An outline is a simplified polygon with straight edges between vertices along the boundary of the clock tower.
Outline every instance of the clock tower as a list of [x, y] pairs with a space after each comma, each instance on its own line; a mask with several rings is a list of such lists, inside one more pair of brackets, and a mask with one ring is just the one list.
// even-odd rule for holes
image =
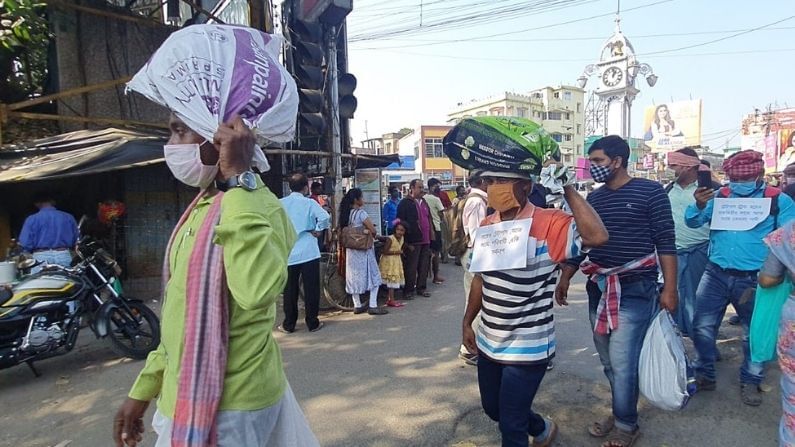
[[644, 75], [650, 87], [655, 85], [657, 78], [648, 64], [638, 62], [634, 48], [620, 28], [620, 19], [617, 14], [615, 32], [602, 47], [598, 62], [587, 65], [578, 80], [578, 85], [583, 89], [591, 76], [597, 77], [598, 84], [593, 91], [586, 112], [586, 132], [595, 135], [618, 135], [629, 139], [631, 130], [631, 105], [640, 90], [636, 86], [637, 75]]

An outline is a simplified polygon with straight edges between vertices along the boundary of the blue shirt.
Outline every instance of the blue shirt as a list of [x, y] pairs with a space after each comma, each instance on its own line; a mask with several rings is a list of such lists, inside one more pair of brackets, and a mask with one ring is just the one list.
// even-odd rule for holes
[[[710, 248], [709, 260], [723, 268], [747, 271], [760, 270], [768, 254], [768, 248], [762, 239], [774, 230], [774, 216], [768, 216], [768, 218], [749, 231], [710, 230]], [[692, 228], [697, 228], [711, 221], [714, 201], [709, 201], [703, 210], [699, 210], [695, 204], [689, 205], [685, 213], [685, 220], [687, 225]], [[778, 226], [781, 227], [795, 217], [795, 202], [788, 196], [782, 193], [778, 197], [779, 212], [778, 219]], [[760, 198], [764, 197], [764, 188], [761, 188], [749, 197]], [[740, 197], [731, 192], [729, 197]]]
[[387, 230], [392, 230], [393, 226], [392, 222], [397, 218], [397, 212], [398, 204], [401, 200], [389, 199], [385, 204], [383, 208], [383, 218], [385, 221]]
[[25, 251], [30, 252], [45, 250], [72, 248], [76, 245], [79, 235], [76, 220], [72, 215], [50, 206], [44, 206], [38, 212], [28, 217], [24, 222], [19, 241]]
[[294, 192], [280, 200], [297, 234], [297, 240], [291, 251], [288, 260], [288, 266], [304, 263], [320, 258], [320, 251], [317, 239], [311, 232], [324, 230], [329, 228], [330, 216], [316, 201], [304, 196], [300, 193]]
[[[617, 267], [655, 252], [659, 255], [676, 255], [675, 236], [675, 228], [670, 203], [667, 195], [659, 183], [646, 179], [634, 178], [615, 191], [603, 186], [589, 194], [587, 200], [598, 214], [603, 222], [609, 234], [609, 240], [605, 245], [591, 249], [588, 256], [591, 261], [605, 268]], [[641, 275], [653, 280], [657, 280], [657, 267], [653, 266], [624, 273], [618, 276], [624, 277]], [[578, 266], [584, 257], [572, 259], [570, 264]]]

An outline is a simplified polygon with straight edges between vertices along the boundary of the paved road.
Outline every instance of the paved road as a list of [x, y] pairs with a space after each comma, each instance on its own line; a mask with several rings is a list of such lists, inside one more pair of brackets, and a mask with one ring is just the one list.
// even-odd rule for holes
[[[432, 298], [419, 298], [385, 316], [330, 313], [323, 318], [327, 325], [321, 332], [309, 333], [300, 325], [296, 334], [276, 334], [283, 352], [288, 378], [322, 446], [430, 446], [482, 447], [500, 445], [496, 426], [480, 410], [475, 368], [464, 365], [456, 358], [463, 305], [460, 267], [442, 265], [448, 284], [433, 287]], [[101, 342], [93, 341], [86, 332], [76, 353], [39, 363], [44, 376], [36, 380], [24, 366], [0, 372], [0, 445], [24, 447], [53, 446], [66, 440], [73, 446], [109, 446], [111, 418], [143, 363], [119, 359]], [[723, 326], [720, 347], [724, 360], [719, 366], [719, 391], [696, 396], [684, 411], [676, 413], [658, 411], [642, 401], [641, 420], [643, 434], [637, 446], [775, 446], [779, 414], [777, 367], [771, 365], [768, 383], [774, 386], [761, 408], [754, 409], [740, 404], [737, 377], [739, 358], [737, 328]], [[537, 410], [554, 418], [563, 429], [556, 446], [595, 446], [599, 443], [589, 439], [584, 426], [607, 413], [608, 389], [592, 344], [586, 316], [584, 285], [581, 277], [570, 294], [570, 307], [555, 309], [559, 351], [554, 370], [547, 375], [537, 400]]]

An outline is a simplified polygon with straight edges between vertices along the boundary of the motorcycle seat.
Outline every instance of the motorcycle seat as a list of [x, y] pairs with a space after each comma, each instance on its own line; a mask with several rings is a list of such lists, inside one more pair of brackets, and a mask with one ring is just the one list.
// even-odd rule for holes
[[11, 289], [9, 288], [4, 287], [0, 287], [0, 306], [4, 305], [7, 302], [13, 297], [13, 293]]

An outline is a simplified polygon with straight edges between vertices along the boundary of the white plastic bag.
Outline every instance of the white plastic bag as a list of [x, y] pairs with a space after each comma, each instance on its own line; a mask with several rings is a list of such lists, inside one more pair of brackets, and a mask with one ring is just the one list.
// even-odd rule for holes
[[688, 389], [688, 365], [685, 348], [682, 340], [668, 311], [662, 310], [653, 320], [645, 336], [639, 362], [639, 387], [641, 392], [654, 406], [666, 410], [680, 410], [685, 406], [690, 396]]
[[294, 137], [298, 105], [297, 89], [292, 77], [277, 59], [283, 41], [280, 37], [242, 26], [205, 24], [189, 26], [173, 33], [128, 84], [129, 88], [170, 109], [193, 130], [211, 141], [219, 125], [237, 114], [260, 136], [274, 142], [288, 142]]

